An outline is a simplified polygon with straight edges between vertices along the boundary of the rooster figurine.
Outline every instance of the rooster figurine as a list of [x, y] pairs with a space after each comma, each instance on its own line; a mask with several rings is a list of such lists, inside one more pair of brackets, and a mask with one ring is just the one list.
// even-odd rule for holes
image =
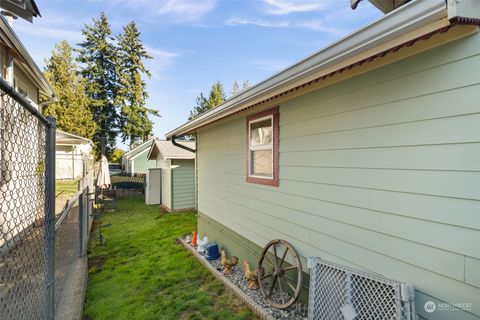
[[253, 290], [255, 290], [259, 288], [258, 281], [257, 271], [251, 271], [248, 260], [244, 260], [243, 262], [244, 272], [246, 279], [248, 283], [248, 287]]
[[229, 260], [226, 256], [225, 250], [223, 248], [221, 251], [221, 264], [223, 267], [224, 268], [223, 273], [225, 274], [229, 274], [231, 273], [234, 266], [237, 265], [238, 261], [238, 259], [236, 256], [232, 256]]

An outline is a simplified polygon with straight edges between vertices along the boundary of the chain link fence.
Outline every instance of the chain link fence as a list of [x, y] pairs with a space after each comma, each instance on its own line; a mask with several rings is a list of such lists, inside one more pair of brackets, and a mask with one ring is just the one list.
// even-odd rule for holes
[[88, 199], [88, 188], [82, 183], [84, 188], [61, 214], [55, 217], [55, 119], [46, 118], [20, 94], [12, 89], [9, 83], [0, 78], [0, 263], [0, 319], [4, 320], [64, 319], [69, 316], [75, 283], [78, 279], [78, 266], [81, 261], [86, 261], [85, 250], [90, 225], [89, 216], [91, 205]]

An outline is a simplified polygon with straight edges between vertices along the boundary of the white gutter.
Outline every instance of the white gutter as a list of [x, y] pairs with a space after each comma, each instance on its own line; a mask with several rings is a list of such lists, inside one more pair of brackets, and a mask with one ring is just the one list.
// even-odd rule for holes
[[180, 126], [166, 134], [167, 140], [174, 136], [180, 136], [185, 134], [236, 111], [240, 107], [244, 106], [257, 99], [261, 98], [301, 80], [322, 70], [340, 63], [361, 53], [375, 48], [382, 44], [439, 20], [446, 18], [447, 14], [445, 0], [417, 0], [409, 3], [395, 10], [316, 53], [263, 81], [217, 107], [203, 114], [197, 118]]
[[41, 91], [50, 98], [57, 96], [55, 92], [52, 88], [40, 69], [26, 49], [12, 28], [3, 16], [0, 13], [0, 29], [3, 33], [10, 43], [7, 43], [7, 45], [17, 51], [16, 53], [21, 57], [28, 66], [27, 71], [41, 89]]

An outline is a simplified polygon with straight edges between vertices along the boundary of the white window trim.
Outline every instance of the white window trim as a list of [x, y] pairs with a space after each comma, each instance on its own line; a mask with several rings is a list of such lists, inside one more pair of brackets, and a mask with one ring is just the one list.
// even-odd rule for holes
[[[249, 165], [248, 172], [248, 176], [254, 178], [269, 180], [274, 180], [274, 134], [273, 129], [274, 131], [274, 122], [273, 115], [269, 115], [267, 116], [252, 120], [248, 122], [248, 167]], [[272, 172], [270, 176], [261, 176], [252, 174], [252, 151], [257, 151], [260, 150], [272, 150], [272, 155], [271, 159], [272, 165]], [[251, 124], [263, 121], [268, 119], [272, 120], [271, 121], [272, 135], [272, 139], [271, 143], [267, 145], [251, 146]]]

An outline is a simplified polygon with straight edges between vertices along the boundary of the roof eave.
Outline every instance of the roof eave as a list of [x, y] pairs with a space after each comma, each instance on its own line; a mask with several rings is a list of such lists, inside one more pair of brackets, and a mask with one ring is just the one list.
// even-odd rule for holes
[[176, 160], [191, 160], [196, 158], [193, 156], [187, 156], [189, 157], [185, 156], [183, 157], [181, 156], [177, 157], [173, 156], [169, 156], [165, 157], [165, 159]]
[[446, 4], [444, 0], [434, 0], [430, 1], [413, 1], [384, 16], [316, 53], [263, 81], [217, 107], [203, 114], [197, 118], [180, 126], [166, 134], [167, 140], [173, 136], [179, 136], [187, 134], [198, 128], [223, 117], [236, 108], [267, 95], [324, 69], [333, 66], [358, 54], [372, 49], [383, 43], [399, 37], [424, 26], [447, 17]]
[[13, 30], [9, 24], [3, 16], [4, 15], [0, 15], [0, 30], [3, 32], [10, 42], [10, 45], [16, 50], [18, 54], [24, 61], [28, 66], [28, 71], [30, 75], [37, 85], [42, 93], [48, 97], [53, 98], [57, 96], [54, 90], [50, 85], [48, 81], [45, 77], [43, 73], [35, 62]]

